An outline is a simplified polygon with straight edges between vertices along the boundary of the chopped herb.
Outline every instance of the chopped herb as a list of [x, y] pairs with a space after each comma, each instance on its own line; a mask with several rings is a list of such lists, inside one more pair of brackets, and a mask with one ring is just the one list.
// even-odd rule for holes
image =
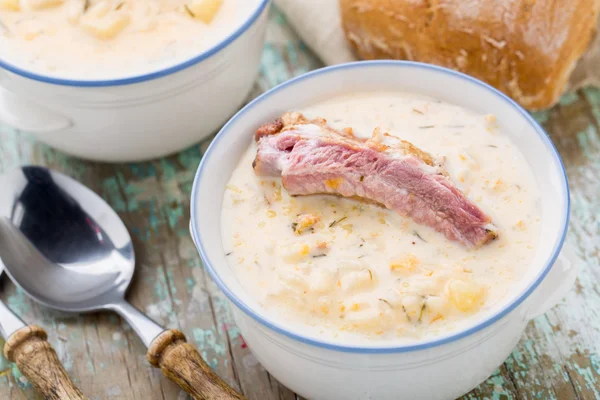
[[316, 258], [325, 257], [328, 255], [326, 254], [320, 254], [312, 256], [312, 258]]
[[291, 226], [294, 232], [298, 231], [297, 230], [298, 223], [295, 222], [291, 224]]
[[425, 114], [421, 111], [417, 109], [413, 108], [412, 111], [418, 114], [424, 115]]
[[329, 226], [331, 228], [335, 226], [346, 219], [348, 218], [345, 216], [338, 220], [332, 222]]
[[90, 5], [90, 0], [85, 0], [83, 9], [84, 13], [89, 9]]
[[[414, 235], [419, 239], [424, 242], [427, 243], [427, 242], [417, 231], [413, 231], [413, 235]], [[413, 243], [414, 245], [414, 242]]]
[[364, 243], [362, 243], [358, 246], [361, 247], [365, 246], [364, 245]]
[[408, 321], [411, 322], [412, 322], [412, 321], [407, 311], [405, 306], [403, 305], [402, 304], [402, 309], [406, 316]]
[[364, 176], [360, 176], [360, 182], [363, 182], [364, 180]]
[[422, 129], [430, 129], [435, 127], [435, 125], [427, 125], [425, 126], [420, 126], [417, 128]]
[[495, 145], [488, 145], [487, 147], [493, 148], [497, 148], [497, 146]]
[[271, 203], [265, 194], [264, 197], [264, 198], [268, 205], [271, 206]]
[[229, 256], [234, 252], [229, 252], [225, 254], [227, 255], [225, 256]]
[[412, 244], [415, 245], [416, 245], [416, 242], [413, 241]]
[[423, 299], [423, 304], [422, 304], [418, 320], [419, 323], [423, 322], [422, 321], [422, 317], [424, 312], [426, 308], [426, 303], [427, 299], [425, 296]]
[[189, 5], [184, 5], [184, 7], [187, 12], [190, 16], [194, 18], [196, 17], [195, 15], [188, 6]]
[[361, 259], [365, 257], [365, 255], [361, 255], [357, 258], [360, 259]]
[[125, 1], [121, 2], [116, 6], [115, 10], [119, 10], [123, 7], [124, 3], [124, 2]]
[[370, 275], [370, 279], [372, 282], [373, 278], [373, 275], [371, 270], [368, 270], [368, 271]]
[[389, 307], [393, 308], [393, 306], [386, 300], [382, 298], [379, 298], [378, 300], [383, 302], [389, 306]]

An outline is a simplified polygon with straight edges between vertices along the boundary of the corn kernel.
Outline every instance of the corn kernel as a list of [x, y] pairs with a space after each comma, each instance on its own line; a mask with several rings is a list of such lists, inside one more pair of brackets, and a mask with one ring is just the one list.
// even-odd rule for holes
[[266, 213], [268, 218], [272, 218], [276, 217], [277, 214], [276, 211], [275, 211], [271, 209], [267, 210]]
[[282, 187], [278, 186], [274, 189], [273, 194], [273, 196], [272, 197], [274, 201], [281, 201], [282, 199], [281, 188]]
[[322, 313], [326, 315], [329, 314], [329, 306], [326, 304], [321, 304], [319, 308]]
[[306, 259], [310, 252], [310, 248], [308, 244], [304, 243], [297, 243], [287, 247], [284, 257], [283, 258], [287, 263], [295, 264], [301, 262]]
[[501, 180], [499, 179], [494, 183], [493, 190], [499, 192], [503, 192], [507, 190], [507, 185]]
[[294, 227], [295, 234], [302, 234], [307, 230], [313, 227], [316, 223], [320, 221], [320, 217], [316, 214], [312, 213], [308, 213], [306, 214], [302, 214], [297, 217]]
[[410, 254], [401, 258], [392, 260], [390, 263], [390, 267], [391, 271], [407, 272], [411, 272], [415, 270], [419, 263], [418, 258], [412, 254]]
[[497, 121], [495, 116], [491, 114], [489, 114], [484, 117], [485, 126], [487, 131], [489, 132], [493, 132], [496, 127], [497, 129]]
[[310, 250], [309, 245], [307, 244], [303, 244], [301, 248], [300, 253], [302, 255], [308, 255]]

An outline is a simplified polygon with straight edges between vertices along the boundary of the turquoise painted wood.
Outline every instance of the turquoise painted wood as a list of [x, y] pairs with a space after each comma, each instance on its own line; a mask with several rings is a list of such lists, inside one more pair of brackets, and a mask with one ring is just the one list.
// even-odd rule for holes
[[[254, 400], [294, 400], [296, 395], [276, 382], [259, 364], [246, 346], [235, 325], [225, 299], [204, 271], [188, 233], [189, 199], [193, 176], [208, 142], [194, 146], [174, 156], [146, 163], [110, 165], [87, 162], [69, 157], [35, 141], [28, 135], [0, 125], [0, 172], [29, 163], [47, 165], [77, 178], [102, 195], [121, 215], [134, 236], [139, 269], [129, 296], [134, 304], [164, 325], [182, 329], [199, 349], [211, 366], [232, 385]], [[534, 115], [546, 128], [564, 158], [572, 189], [573, 211], [570, 236], [585, 261], [575, 288], [557, 307], [530, 323], [522, 340], [509, 358], [489, 379], [467, 395], [466, 399], [600, 399], [600, 173], [600, 91], [589, 89], [566, 95], [555, 109]], [[187, 399], [186, 395], [145, 362], [143, 345], [127, 325], [116, 316], [107, 313], [76, 316], [54, 313], [30, 301], [5, 278], [0, 285], [1, 298], [28, 322], [36, 322], [48, 330], [50, 338], [66, 368], [83, 390], [93, 399]], [[319, 62], [289, 28], [281, 15], [273, 10], [262, 62], [261, 73], [254, 90], [255, 95], [294, 76], [321, 66]], [[0, 399], [37, 399], [33, 389], [14, 366], [0, 358]]]

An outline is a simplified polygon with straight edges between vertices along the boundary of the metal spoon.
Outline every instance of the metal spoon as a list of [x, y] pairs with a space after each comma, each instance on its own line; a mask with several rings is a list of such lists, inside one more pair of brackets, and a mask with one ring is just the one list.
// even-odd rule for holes
[[[88, 400], [76, 386], [67, 374], [51, 344], [47, 340], [47, 335], [43, 328], [36, 325], [27, 325], [7, 307], [4, 303], [0, 300], [0, 336], [6, 339], [4, 354], [9, 361], [15, 362], [21, 372], [46, 399], [55, 400]], [[0, 263], [0, 277], [2, 273], [2, 267]]]
[[131, 238], [124, 224], [108, 204], [92, 191], [69, 177], [42, 167], [24, 167], [2, 177], [0, 184], [12, 199], [9, 219], [0, 217], [0, 258], [12, 280], [35, 300], [52, 308], [68, 312], [87, 312], [105, 309], [116, 311], [129, 323], [148, 348], [147, 359], [155, 367], [160, 367], [164, 374], [194, 397], [201, 400], [244, 399], [210, 369], [193, 346], [187, 343], [184, 334], [177, 330], [165, 330], [127, 302], [124, 296], [134, 274], [135, 258]]

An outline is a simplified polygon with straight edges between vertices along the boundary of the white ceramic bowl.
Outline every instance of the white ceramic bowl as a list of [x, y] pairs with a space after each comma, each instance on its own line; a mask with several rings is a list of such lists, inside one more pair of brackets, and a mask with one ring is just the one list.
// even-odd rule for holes
[[0, 57], [0, 120], [18, 129], [32, 133], [41, 141], [68, 153], [84, 158], [109, 162], [145, 160], [173, 153], [201, 140], [216, 131], [244, 102], [257, 76], [263, 47], [270, 0], [260, 0], [247, 20], [216, 46], [186, 61], [172, 67], [140, 76], [132, 76], [114, 80], [92, 80], [78, 81], [52, 78], [27, 71]]
[[[572, 285], [576, 271], [570, 250], [563, 246], [569, 215], [569, 191], [564, 169], [558, 153], [540, 126], [516, 103], [486, 84], [457, 72], [424, 64], [393, 61], [375, 61], [347, 64], [315, 71], [287, 82], [266, 93], [245, 107], [223, 128], [206, 153], [196, 175], [191, 199], [192, 235], [205, 266], [216, 283], [234, 305], [233, 309], [236, 321], [245, 339], [255, 356], [270, 373], [295, 392], [310, 399], [453, 399], [469, 391], [487, 378], [505, 360], [519, 340], [528, 321], [556, 304]], [[360, 346], [346, 346], [321, 340], [292, 330], [266, 313], [244, 290], [225, 257], [221, 237], [221, 207], [225, 186], [241, 156], [250, 144], [257, 127], [289, 110], [296, 109], [339, 94], [374, 90], [399, 90], [427, 95], [483, 113], [495, 113], [501, 127], [526, 156], [542, 192], [542, 231], [539, 248], [531, 265], [522, 265], [527, 268], [526, 279], [515, 285], [514, 293], [475, 326], [436, 339], [407, 346], [394, 346], [366, 343]], [[265, 241], [277, 239], [265, 237]]]

